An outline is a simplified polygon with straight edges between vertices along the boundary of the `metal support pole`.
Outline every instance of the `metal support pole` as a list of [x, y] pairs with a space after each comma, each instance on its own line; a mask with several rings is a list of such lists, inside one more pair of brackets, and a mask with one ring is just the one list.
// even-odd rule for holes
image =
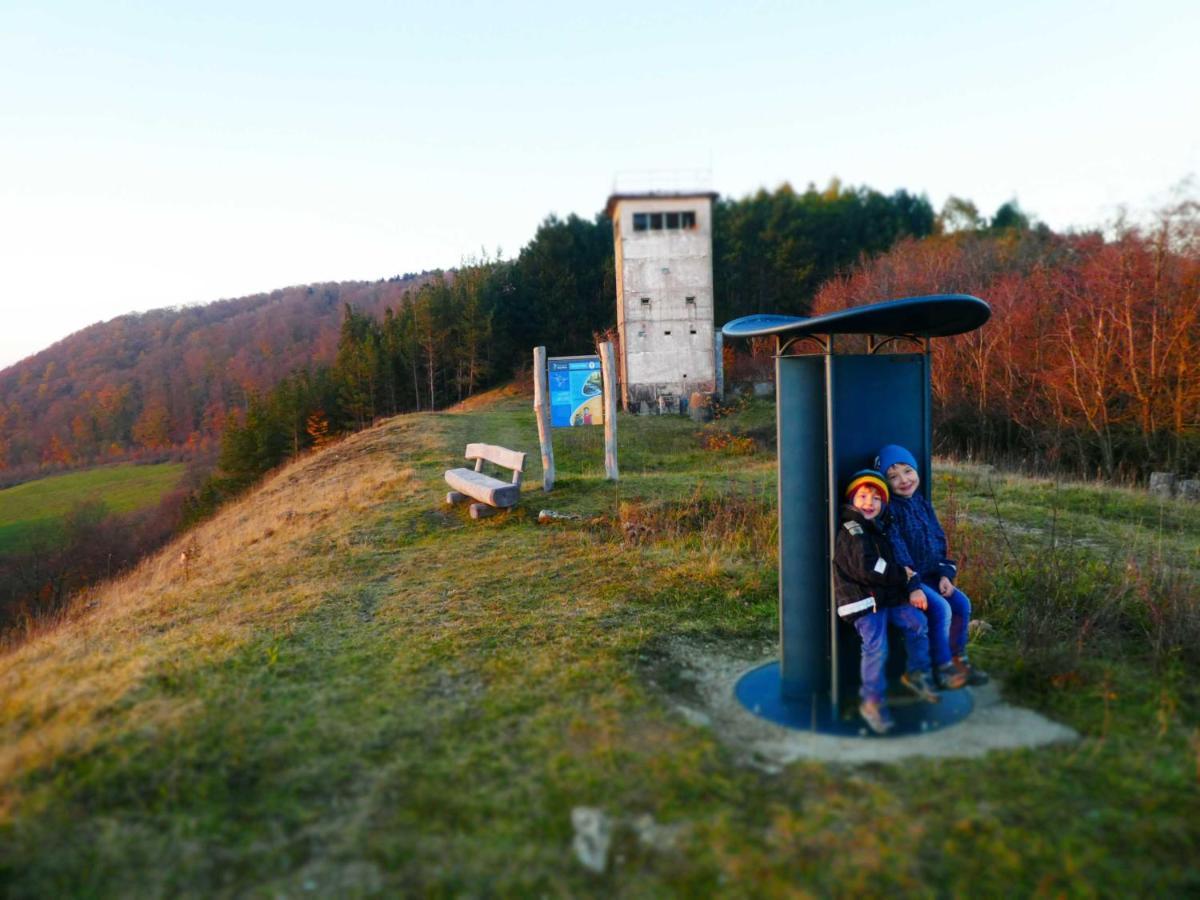
[[829, 334], [824, 352], [825, 374], [825, 454], [826, 476], [826, 536], [828, 550], [829, 620], [829, 662], [830, 684], [829, 698], [831, 720], [836, 720], [840, 706], [839, 661], [836, 604], [833, 600], [834, 570], [833, 562], [836, 554], [836, 532], [839, 514], [833, 397], [835, 392], [834, 377], [834, 336]]

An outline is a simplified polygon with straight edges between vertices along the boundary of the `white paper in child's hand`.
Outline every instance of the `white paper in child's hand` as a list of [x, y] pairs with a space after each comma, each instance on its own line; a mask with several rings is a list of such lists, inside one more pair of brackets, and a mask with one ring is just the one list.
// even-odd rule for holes
[[874, 567], [874, 571], [879, 574], [882, 574], [886, 571], [888, 563], [883, 559], [881, 558], [877, 560], [877, 561]]

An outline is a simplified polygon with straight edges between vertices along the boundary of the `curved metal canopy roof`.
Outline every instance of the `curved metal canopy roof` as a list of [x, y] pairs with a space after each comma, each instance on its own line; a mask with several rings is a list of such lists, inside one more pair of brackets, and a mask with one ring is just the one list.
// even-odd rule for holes
[[863, 334], [897, 336], [944, 337], [971, 331], [985, 324], [991, 316], [991, 309], [985, 301], [969, 295], [949, 294], [896, 299], [852, 308], [814, 317], [761, 314], [742, 317], [727, 323], [721, 330], [729, 338], [745, 338], [772, 335], [792, 334], [797, 337], [807, 334]]

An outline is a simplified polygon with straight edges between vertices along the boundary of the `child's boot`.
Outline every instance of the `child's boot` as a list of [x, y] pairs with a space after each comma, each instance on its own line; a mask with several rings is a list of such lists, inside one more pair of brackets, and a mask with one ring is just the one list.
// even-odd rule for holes
[[953, 657], [953, 663], [957, 670], [966, 676], [966, 683], [971, 686], [980, 686], [986, 684], [990, 681], [990, 676], [984, 671], [972, 665], [967, 657], [965, 655]]
[[871, 700], [865, 700], [860, 703], [859, 710], [860, 714], [872, 731], [877, 734], [885, 734], [891, 730], [895, 724], [886, 706], [882, 702]]
[[945, 690], [957, 690], [967, 685], [967, 674], [959, 669], [952, 660], [938, 667], [936, 679], [939, 688]]
[[905, 673], [901, 678], [901, 683], [923, 701], [931, 703], [940, 702], [940, 698], [933, 685], [927, 672], [920, 670], [914, 670]]

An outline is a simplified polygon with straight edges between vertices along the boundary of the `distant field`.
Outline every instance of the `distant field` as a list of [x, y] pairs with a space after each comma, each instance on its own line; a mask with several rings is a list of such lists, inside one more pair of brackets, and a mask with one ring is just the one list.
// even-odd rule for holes
[[154, 505], [162, 495], [178, 483], [186, 467], [178, 462], [152, 465], [131, 465], [104, 467], [36, 480], [0, 491], [0, 552], [19, 546], [34, 535], [56, 529], [64, 516], [77, 502], [95, 499], [103, 501], [112, 512], [126, 513]]

